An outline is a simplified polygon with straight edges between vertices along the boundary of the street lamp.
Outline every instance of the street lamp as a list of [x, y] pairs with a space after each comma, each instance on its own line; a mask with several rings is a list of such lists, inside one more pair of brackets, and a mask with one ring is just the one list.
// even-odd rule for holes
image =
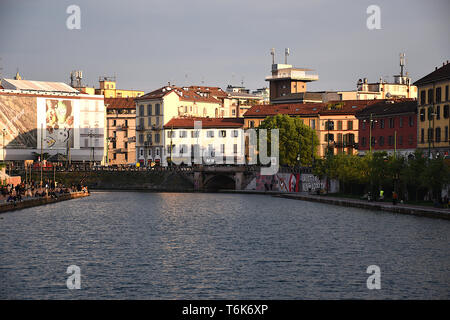
[[[373, 120], [372, 117], [373, 114], [371, 112], [369, 120], [369, 150], [370, 154], [372, 151], [372, 126], [379, 121], [375, 120]], [[368, 121], [364, 119], [363, 122], [365, 123]]]
[[[428, 142], [429, 146], [428, 158], [430, 159], [432, 158], [431, 151], [431, 140], [433, 140], [433, 148], [434, 146], [434, 139], [432, 138], [434, 133], [434, 115], [435, 117], [436, 113], [434, 113], [434, 106], [430, 107], [429, 106], [428, 113], [429, 126], [428, 129]], [[433, 118], [433, 128], [431, 128], [431, 121]], [[430, 108], [432, 108], [431, 111], [430, 113]]]
[[89, 130], [88, 136], [90, 137], [90, 145], [92, 149], [92, 159], [90, 154], [90, 161], [92, 167], [92, 162], [95, 161], [95, 153], [94, 148], [92, 142], [92, 137], [95, 136], [95, 135], [92, 130]]

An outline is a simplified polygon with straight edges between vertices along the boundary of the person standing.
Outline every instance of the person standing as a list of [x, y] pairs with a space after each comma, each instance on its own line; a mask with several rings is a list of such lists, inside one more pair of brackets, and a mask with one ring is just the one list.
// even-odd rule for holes
[[393, 193], [392, 197], [393, 205], [396, 205], [397, 204], [398, 196], [396, 192], [394, 190]]
[[384, 200], [384, 190], [381, 189], [379, 195], [379, 200], [382, 201]]

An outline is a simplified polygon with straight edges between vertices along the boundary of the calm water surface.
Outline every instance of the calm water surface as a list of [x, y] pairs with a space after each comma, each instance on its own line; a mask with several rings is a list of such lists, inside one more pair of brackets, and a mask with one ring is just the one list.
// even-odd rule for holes
[[[7, 213], [0, 215], [0, 299], [7, 299], [307, 299], [340, 299], [347, 298], [370, 299], [450, 299], [450, 221], [401, 215], [256, 195], [143, 193], [123, 192], [94, 192], [90, 197]], [[70, 264], [81, 267], [81, 290], [70, 290], [66, 288], [67, 268]], [[369, 265], [378, 265], [381, 269], [381, 290], [368, 290], [366, 286], [367, 275], [366, 270]]]

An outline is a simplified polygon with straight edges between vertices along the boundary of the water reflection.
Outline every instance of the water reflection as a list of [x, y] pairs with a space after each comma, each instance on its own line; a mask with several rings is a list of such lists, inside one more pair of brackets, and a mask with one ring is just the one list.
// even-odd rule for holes
[[[407, 216], [255, 195], [96, 192], [88, 199], [80, 199], [3, 214], [0, 220], [2, 234], [0, 243], [1, 279], [0, 298], [96, 299], [101, 298], [163, 299], [297, 299], [325, 298], [329, 299], [352, 298], [374, 299], [383, 298], [449, 298], [450, 270], [449, 244], [450, 224], [446, 221]], [[382, 272], [382, 290], [367, 290], [366, 285], [366, 267], [372, 264], [379, 265]], [[66, 269], [71, 263], [81, 267], [82, 289], [74, 291], [66, 289]]]

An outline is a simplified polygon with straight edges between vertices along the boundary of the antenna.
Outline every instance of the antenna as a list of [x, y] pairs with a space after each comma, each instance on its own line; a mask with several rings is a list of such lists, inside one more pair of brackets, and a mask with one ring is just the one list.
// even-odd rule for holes
[[244, 87], [244, 76], [242, 76], [241, 81], [241, 87]]
[[290, 54], [290, 49], [289, 48], [285, 48], [285, 64], [287, 64], [287, 56], [291, 55]]
[[400, 53], [400, 63], [401, 71], [400, 76], [403, 77], [403, 71], [405, 63], [405, 55], [404, 53]]
[[272, 64], [275, 64], [275, 49], [273, 48], [271, 48], [271, 52], [270, 53], [272, 56]]

